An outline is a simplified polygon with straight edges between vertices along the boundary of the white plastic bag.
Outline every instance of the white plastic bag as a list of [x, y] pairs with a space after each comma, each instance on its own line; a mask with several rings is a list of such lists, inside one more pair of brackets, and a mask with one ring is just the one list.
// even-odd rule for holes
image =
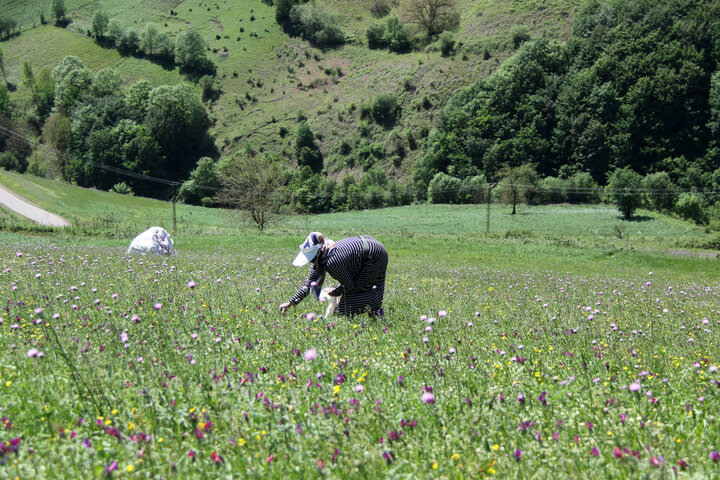
[[331, 287], [324, 287], [319, 296], [319, 302], [326, 302], [327, 304], [325, 315], [324, 317], [327, 318], [333, 315], [335, 309], [341, 300], [342, 296], [330, 296], [328, 293], [334, 289]]
[[134, 238], [128, 248], [127, 253], [151, 254], [174, 256], [177, 254], [174, 246], [174, 242], [166, 230], [160, 227], [151, 227]]

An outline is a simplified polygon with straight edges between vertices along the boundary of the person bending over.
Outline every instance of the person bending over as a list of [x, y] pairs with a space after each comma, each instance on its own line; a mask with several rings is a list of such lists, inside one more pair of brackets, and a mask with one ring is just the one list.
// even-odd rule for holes
[[299, 267], [310, 263], [311, 267], [307, 278], [290, 300], [279, 306], [281, 313], [285, 313], [290, 306], [296, 305], [312, 291], [318, 298], [327, 273], [341, 284], [327, 294], [335, 297], [342, 296], [335, 310], [336, 315], [354, 315], [367, 312], [372, 316], [384, 316], [382, 306], [388, 257], [385, 247], [373, 237], [365, 235], [346, 238], [336, 242], [324, 238], [320, 232], [311, 232], [304, 243], [299, 247], [300, 251], [292, 264]]

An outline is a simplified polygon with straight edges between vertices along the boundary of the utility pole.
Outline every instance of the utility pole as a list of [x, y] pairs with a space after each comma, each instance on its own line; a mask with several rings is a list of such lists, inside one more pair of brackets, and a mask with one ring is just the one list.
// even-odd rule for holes
[[173, 235], [175, 235], [177, 231], [176, 216], [176, 185], [174, 182], [172, 185], [172, 204], [173, 212], [172, 216], [173, 226]]
[[492, 190], [495, 186], [495, 184], [488, 184], [487, 187], [487, 205], [486, 228], [486, 235], [489, 235], [490, 229], [490, 214], [491, 200]]

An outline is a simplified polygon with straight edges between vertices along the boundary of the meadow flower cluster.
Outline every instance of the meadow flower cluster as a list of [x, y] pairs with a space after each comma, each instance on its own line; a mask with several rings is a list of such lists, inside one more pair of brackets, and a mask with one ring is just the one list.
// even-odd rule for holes
[[0, 477], [77, 477], [108, 476], [168, 478], [219, 477], [233, 472], [265, 478], [320, 475], [378, 477], [393, 475], [467, 477], [540, 475], [563, 477], [720, 476], [720, 284], [681, 282], [648, 272], [626, 277], [461, 269], [409, 262], [393, 262], [388, 273], [385, 319], [323, 317], [321, 305], [308, 300], [283, 317], [277, 307], [292, 294], [306, 272], [291, 268], [286, 252], [265, 252], [248, 256], [186, 254], [173, 258], [127, 256], [120, 250], [76, 248], [42, 243], [2, 246], [0, 334]]

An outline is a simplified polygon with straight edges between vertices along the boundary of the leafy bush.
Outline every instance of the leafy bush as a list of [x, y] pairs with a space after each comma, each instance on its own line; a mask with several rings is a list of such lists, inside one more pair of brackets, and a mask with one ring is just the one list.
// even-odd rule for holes
[[487, 195], [486, 193], [487, 183], [488, 183], [485, 176], [483, 174], [464, 178], [462, 181], [457, 199], [458, 203], [469, 203], [476, 204], [485, 202]]
[[24, 169], [21, 163], [12, 153], [8, 152], [0, 152], [0, 168], [8, 170], [12, 170], [22, 172]]
[[577, 172], [569, 177], [567, 180], [567, 200], [571, 203], [598, 203], [600, 200], [600, 188], [589, 172]]
[[626, 219], [631, 218], [635, 211], [642, 203], [642, 196], [638, 189], [642, 186], [642, 177], [631, 169], [627, 167], [620, 169], [616, 169], [611, 175], [608, 186], [611, 190], [611, 196], [613, 201]]
[[455, 49], [455, 43], [454, 36], [451, 32], [447, 31], [439, 35], [437, 43], [438, 43], [441, 54], [446, 57], [451, 55]]
[[217, 100], [222, 92], [222, 83], [215, 77], [209, 75], [205, 75], [200, 79], [199, 84], [202, 90], [202, 97], [204, 101], [212, 101]]
[[120, 51], [128, 53], [134, 53], [137, 51], [140, 41], [140, 37], [136, 30], [133, 27], [126, 29], [120, 37], [116, 39], [116, 46]]
[[388, 128], [395, 124], [399, 117], [401, 112], [401, 108], [395, 95], [391, 93], [382, 93], [376, 97], [370, 107], [370, 117], [378, 124]]
[[397, 16], [392, 16], [384, 23], [380, 23], [372, 25], [367, 29], [366, 34], [369, 48], [374, 49], [380, 49], [387, 48], [391, 51], [398, 53], [405, 53], [411, 49], [411, 39], [409, 29], [401, 23]]
[[702, 199], [699, 195], [688, 193], [682, 193], [678, 198], [675, 208], [676, 212], [682, 217], [686, 219], [691, 220], [698, 224], [706, 224], [708, 221], [707, 214], [704, 208]]
[[134, 192], [131, 186], [124, 182], [119, 182], [114, 185], [111, 190], [113, 192], [121, 194], [130, 196], [134, 196]]
[[290, 14], [290, 21], [293, 26], [293, 30], [299, 32], [302, 38], [319, 47], [330, 47], [340, 45], [345, 42], [345, 37], [343, 32], [337, 25], [338, 21], [335, 15], [323, 8], [312, 4], [305, 4], [292, 7]]
[[386, 28], [384, 23], [380, 23], [369, 26], [366, 32], [366, 37], [368, 41], [368, 47], [371, 49], [381, 49], [387, 47], [386, 36]]
[[462, 183], [460, 179], [455, 177], [450, 176], [442, 172], [438, 172], [432, 179], [428, 187], [428, 199], [430, 203], [439, 204], [452, 204], [457, 202], [457, 197]]
[[510, 30], [510, 34], [514, 49], [518, 49], [524, 42], [530, 41], [530, 30], [528, 26], [524, 25], [514, 25]]
[[536, 199], [539, 204], [552, 204], [563, 203], [567, 201], [567, 180], [555, 177], [547, 177], [540, 180], [538, 185], [539, 193]]
[[676, 200], [675, 186], [667, 172], [657, 172], [652, 174], [648, 174], [643, 180], [643, 185], [646, 190], [646, 199], [649, 206], [659, 211], [667, 211], [672, 210]]

